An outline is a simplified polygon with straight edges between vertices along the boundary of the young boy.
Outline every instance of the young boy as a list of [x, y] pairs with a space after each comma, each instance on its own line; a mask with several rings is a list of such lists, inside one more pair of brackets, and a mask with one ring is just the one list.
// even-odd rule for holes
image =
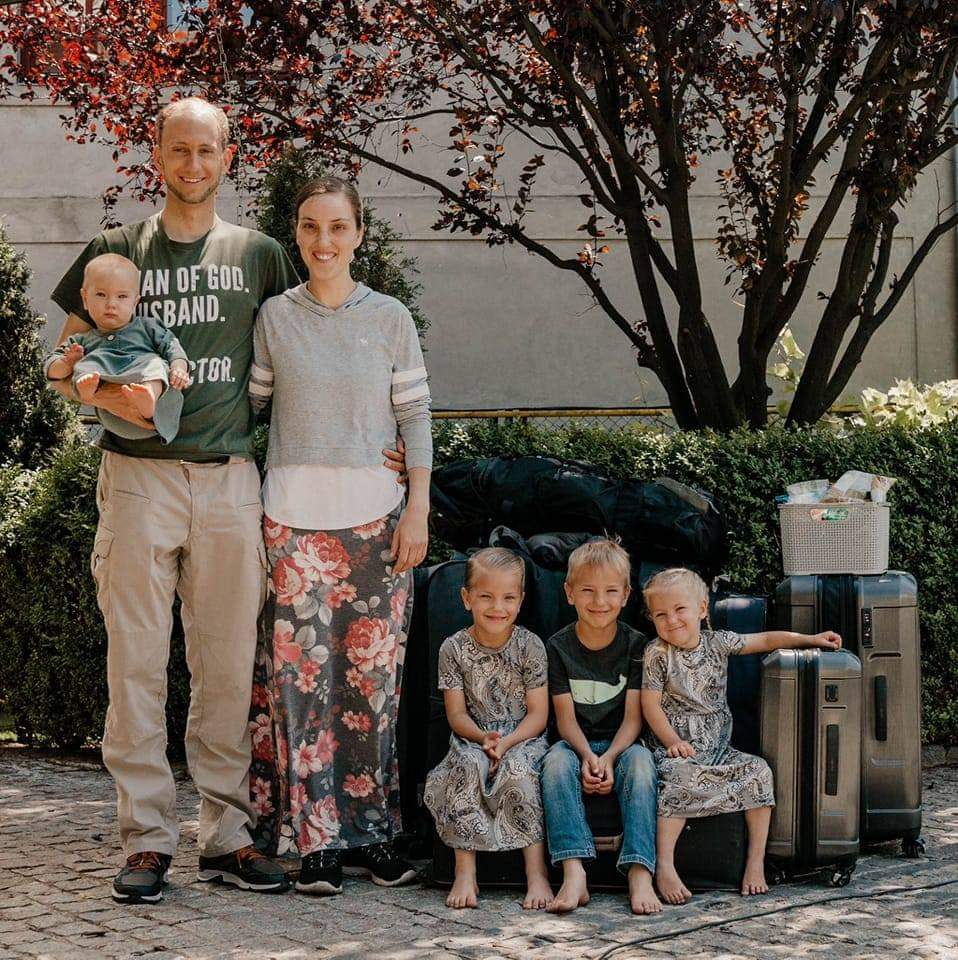
[[146, 316], [133, 317], [139, 298], [140, 272], [134, 263], [121, 255], [110, 253], [94, 257], [86, 265], [79, 295], [96, 329], [71, 336], [48, 357], [43, 367], [49, 380], [71, 379], [81, 402], [91, 403], [101, 381], [122, 384], [138, 414], [154, 424], [155, 430], [147, 430], [104, 411], [97, 411], [104, 426], [123, 437], [137, 439], [159, 435], [166, 443], [174, 438], [178, 430], [183, 390], [190, 383], [188, 358], [176, 337], [156, 321]]
[[594, 840], [585, 815], [582, 794], [606, 794], [615, 789], [620, 805], [624, 835], [617, 867], [628, 876], [631, 910], [638, 915], [661, 912], [661, 904], [654, 891], [657, 780], [651, 752], [636, 742], [641, 729], [640, 696], [645, 637], [617, 620], [629, 597], [630, 563], [624, 548], [607, 539], [584, 543], [570, 555], [565, 588], [568, 602], [576, 607], [578, 621], [557, 632], [548, 642], [549, 684], [559, 737], [545, 757], [541, 782], [549, 851], [553, 863], [562, 862], [564, 884], [546, 909], [556, 913], [572, 911], [590, 900], [582, 860], [595, 858]]

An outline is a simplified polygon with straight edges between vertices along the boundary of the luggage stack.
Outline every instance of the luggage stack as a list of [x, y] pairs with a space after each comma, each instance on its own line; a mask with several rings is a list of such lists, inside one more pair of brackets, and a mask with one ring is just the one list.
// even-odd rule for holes
[[860, 777], [859, 803], [861, 841], [866, 844], [900, 839], [904, 855], [915, 858], [925, 852], [921, 834], [920, 701], [920, 651], [916, 581], [909, 573], [890, 571], [876, 575], [835, 574], [829, 575], [798, 575], [787, 578], [775, 591], [776, 622], [783, 628], [812, 634], [828, 628], [841, 634], [844, 649], [858, 658], [861, 664]]

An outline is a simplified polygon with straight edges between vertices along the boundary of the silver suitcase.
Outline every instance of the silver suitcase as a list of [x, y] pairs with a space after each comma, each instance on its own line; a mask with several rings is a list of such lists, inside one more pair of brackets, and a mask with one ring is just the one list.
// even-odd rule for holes
[[832, 887], [848, 884], [859, 853], [861, 665], [857, 657], [846, 651], [815, 650], [777, 650], [765, 657], [762, 664], [761, 754], [773, 769], [776, 805], [773, 811], [766, 856], [772, 881], [820, 871]]
[[776, 591], [776, 618], [781, 627], [811, 634], [828, 628], [841, 633], [843, 646], [861, 659], [863, 675], [861, 837], [863, 843], [901, 839], [904, 854], [918, 857], [925, 848], [920, 836], [921, 812], [920, 647], [916, 580], [908, 573], [889, 571], [880, 575], [823, 575], [793, 576], [784, 581]]

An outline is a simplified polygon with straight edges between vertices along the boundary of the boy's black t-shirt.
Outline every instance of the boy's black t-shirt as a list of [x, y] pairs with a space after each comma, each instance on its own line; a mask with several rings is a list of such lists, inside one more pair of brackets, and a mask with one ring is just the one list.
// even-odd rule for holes
[[585, 737], [591, 741], [611, 740], [623, 721], [626, 690], [641, 690], [644, 649], [648, 641], [645, 636], [620, 621], [613, 641], [602, 650], [590, 650], [578, 640], [575, 622], [563, 628], [550, 638], [547, 645], [549, 664], [549, 695], [571, 694], [574, 703], [576, 719]]

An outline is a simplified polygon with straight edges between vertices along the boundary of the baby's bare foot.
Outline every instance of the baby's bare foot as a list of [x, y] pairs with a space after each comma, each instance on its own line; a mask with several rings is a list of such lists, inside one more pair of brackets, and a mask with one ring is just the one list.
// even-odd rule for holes
[[764, 870], [764, 863], [762, 859], [756, 859], [754, 862], [750, 860], [746, 863], [741, 889], [741, 895], [746, 896], [755, 895], [767, 893], [769, 889], [766, 880]]
[[578, 907], [586, 905], [590, 900], [584, 868], [580, 865], [577, 870], [565, 871], [564, 881], [558, 893], [547, 905], [546, 909], [552, 913], [569, 913]]
[[100, 374], [93, 372], [79, 377], [76, 381], [75, 386], [77, 394], [81, 401], [85, 403], [90, 403], [99, 386], [100, 380]]
[[629, 868], [628, 879], [631, 909], [634, 914], [643, 915], [661, 913], [661, 903], [654, 890], [652, 880], [652, 876], [648, 869], [636, 863]]
[[478, 888], [475, 875], [457, 873], [452, 887], [446, 899], [446, 905], [453, 909], [477, 908]]
[[524, 909], [539, 910], [546, 908], [554, 899], [554, 894], [548, 879], [545, 875], [536, 875], [528, 878], [526, 895], [522, 905]]
[[132, 403], [138, 414], [146, 420], [152, 420], [155, 410], [156, 398], [152, 390], [146, 384], [126, 384], [122, 389]]
[[681, 905], [691, 899], [692, 894], [680, 879], [673, 865], [659, 863], [656, 868], [655, 875], [655, 884], [662, 898], [667, 902], [674, 905]]

